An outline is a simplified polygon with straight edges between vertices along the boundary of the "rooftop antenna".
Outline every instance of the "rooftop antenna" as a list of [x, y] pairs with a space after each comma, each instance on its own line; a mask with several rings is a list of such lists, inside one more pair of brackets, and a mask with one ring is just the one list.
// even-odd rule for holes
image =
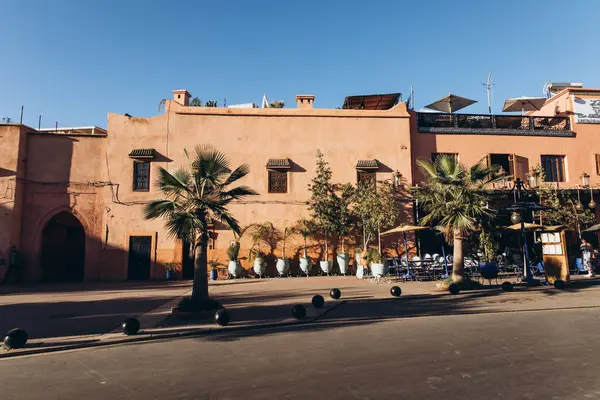
[[489, 114], [492, 114], [491, 108], [492, 92], [493, 86], [491, 78], [492, 74], [492, 73], [491, 69], [488, 75], [487, 82], [488, 83], [483, 83], [483, 86], [486, 87], [487, 94], [488, 110]]

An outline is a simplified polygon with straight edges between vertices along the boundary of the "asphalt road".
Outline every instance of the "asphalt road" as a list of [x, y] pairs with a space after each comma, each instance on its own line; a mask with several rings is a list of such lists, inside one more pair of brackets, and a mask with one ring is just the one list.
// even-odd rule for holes
[[378, 399], [600, 399], [598, 335], [600, 308], [492, 314], [478, 314], [398, 319], [348, 321], [332, 318], [311, 326], [163, 341], [0, 360], [1, 399], [10, 399]]

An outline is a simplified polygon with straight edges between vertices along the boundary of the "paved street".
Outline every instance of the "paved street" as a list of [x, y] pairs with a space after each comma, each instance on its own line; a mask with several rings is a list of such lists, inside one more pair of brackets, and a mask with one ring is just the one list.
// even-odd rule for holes
[[394, 318], [391, 311], [403, 304], [410, 309], [409, 302], [380, 302], [375, 305], [386, 318], [349, 318], [367, 306], [351, 302], [339, 306], [317, 324], [249, 332], [233, 332], [217, 335], [22, 357], [0, 361], [3, 399], [241, 399], [463, 399], [600, 399], [600, 382], [597, 377], [598, 356], [597, 337], [600, 312], [598, 308], [525, 312], [469, 314], [412, 318]]
[[30, 338], [74, 337], [81, 335], [95, 335], [110, 332], [126, 318], [140, 316], [190, 291], [189, 282], [159, 282], [130, 282], [63, 284], [44, 284], [28, 287], [0, 287], [0, 334], [5, 334], [10, 328], [21, 327], [28, 331]]

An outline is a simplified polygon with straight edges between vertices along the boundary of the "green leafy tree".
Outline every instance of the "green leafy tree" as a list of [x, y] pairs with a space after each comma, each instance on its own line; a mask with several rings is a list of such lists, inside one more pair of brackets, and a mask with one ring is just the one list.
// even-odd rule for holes
[[170, 235], [194, 244], [194, 277], [191, 301], [194, 307], [199, 309], [210, 307], [207, 278], [207, 248], [209, 236], [208, 223], [213, 220], [219, 221], [239, 235], [240, 229], [238, 222], [227, 209], [231, 202], [257, 193], [245, 186], [231, 186], [249, 174], [249, 168], [245, 163], [230, 172], [230, 163], [225, 154], [209, 145], [196, 146], [193, 162], [185, 151], [189, 164], [188, 168], [182, 168], [172, 173], [159, 166], [158, 187], [166, 198], [148, 203], [144, 208], [143, 216], [147, 219], [164, 218], [166, 227]]
[[269, 105], [270, 108], [284, 108], [285, 104], [284, 101], [280, 100], [273, 100]]
[[348, 184], [339, 185], [334, 192], [332, 198], [332, 208], [334, 213], [336, 213], [335, 217], [332, 222], [333, 224], [333, 232], [337, 234], [341, 245], [341, 254], [345, 254], [345, 242], [347, 235], [348, 235], [352, 225], [353, 215], [351, 207], [354, 196], [355, 189], [351, 184], [347, 183]]
[[380, 233], [384, 229], [393, 226], [399, 217], [400, 211], [394, 188], [392, 184], [386, 181], [376, 183], [372, 181], [368, 181], [359, 183], [353, 197], [354, 209], [353, 211], [357, 218], [357, 222], [363, 233], [363, 248], [367, 249], [370, 243], [377, 237], [378, 249], [379, 253], [382, 253]]
[[204, 106], [207, 107], [217, 107], [218, 105], [218, 101], [214, 100], [209, 100], [205, 102]]
[[377, 234], [377, 225], [376, 220], [373, 215], [374, 211], [379, 207], [379, 197], [376, 190], [376, 186], [375, 182], [367, 181], [365, 182], [360, 182], [357, 186], [353, 199], [354, 206], [353, 211], [355, 215], [358, 226], [362, 231], [363, 249], [367, 249], [372, 240], [373, 240]]
[[469, 169], [459, 163], [454, 157], [446, 156], [439, 156], [435, 162], [422, 159], [417, 160], [418, 165], [427, 177], [427, 181], [423, 187], [416, 188], [414, 195], [425, 215], [421, 221], [422, 225], [436, 226], [443, 233], [448, 241], [453, 241], [453, 266], [452, 281], [457, 282], [464, 280], [463, 244], [465, 237], [472, 233], [476, 226], [484, 219], [493, 217], [494, 211], [487, 207], [489, 198], [485, 194], [483, 189], [502, 178], [497, 172], [498, 166], [487, 167], [483, 159]]
[[200, 98], [196, 97], [192, 98], [189, 104], [190, 106], [195, 107], [202, 107], [203, 105], [203, 104]]
[[329, 165], [322, 153], [319, 149], [316, 155], [316, 175], [311, 181], [308, 187], [311, 192], [311, 197], [309, 201], [309, 208], [315, 225], [318, 231], [324, 234], [325, 260], [329, 260], [329, 238], [336, 228], [336, 218], [339, 214], [337, 210], [338, 204], [334, 190], [334, 186], [331, 182], [332, 173]]

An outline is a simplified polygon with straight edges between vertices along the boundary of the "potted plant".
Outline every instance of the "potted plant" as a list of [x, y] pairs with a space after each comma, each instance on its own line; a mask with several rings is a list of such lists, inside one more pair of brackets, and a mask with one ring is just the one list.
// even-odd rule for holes
[[210, 279], [213, 280], [217, 280], [218, 278], [218, 271], [219, 267], [224, 266], [223, 264], [219, 262], [218, 258], [213, 260], [209, 260], [208, 263], [210, 270]]
[[277, 271], [280, 277], [288, 273], [290, 268], [290, 259], [285, 257], [285, 250], [286, 240], [289, 233], [290, 229], [286, 227], [283, 232], [282, 239], [282, 254], [281, 258], [278, 258], [276, 265]]
[[350, 206], [354, 193], [354, 187], [350, 184], [341, 185], [341, 192], [339, 196], [336, 193], [332, 198], [335, 204], [334, 208], [337, 215], [333, 222], [333, 228], [339, 239], [341, 246], [341, 252], [338, 252], [336, 258], [340, 273], [344, 275], [348, 272], [349, 256], [345, 251], [345, 240], [350, 228], [352, 220], [351, 215]]
[[309, 207], [311, 211], [312, 218], [318, 231], [322, 233], [324, 238], [324, 259], [320, 261], [320, 266], [323, 273], [330, 274], [331, 266], [329, 259], [329, 238], [331, 233], [334, 232], [335, 222], [339, 215], [336, 208], [338, 206], [337, 197], [334, 190], [334, 186], [331, 182], [332, 173], [328, 163], [324, 159], [323, 155], [319, 149], [316, 155], [316, 174], [309, 185], [309, 189], [311, 192], [311, 197], [309, 201]]
[[377, 249], [371, 248], [367, 250], [367, 259], [370, 263], [370, 265], [372, 276], [377, 278], [381, 277], [386, 274], [385, 267], [385, 260], [381, 253]]
[[261, 277], [266, 273], [265, 253], [261, 249], [261, 243], [269, 243], [269, 239], [274, 229], [272, 224], [267, 222], [260, 224], [253, 224], [250, 228], [250, 234], [252, 241], [252, 245], [249, 251], [248, 259], [252, 261], [252, 266], [255, 274]]
[[495, 240], [493, 232], [482, 229], [479, 236], [481, 252], [481, 257], [479, 265], [481, 276], [485, 279], [489, 280], [497, 278], [499, 273], [499, 269], [497, 265], [496, 256], [499, 246], [497, 241]]
[[230, 275], [234, 278], [240, 277], [242, 268], [240, 263], [238, 259], [240, 248], [240, 244], [237, 240], [230, 243], [230, 244], [227, 250], [228, 257], [229, 261], [228, 266], [228, 271]]
[[168, 280], [173, 280], [174, 278], [175, 273], [177, 269], [177, 263], [167, 263], [165, 266], [165, 279]]
[[255, 274], [262, 278], [262, 275], [264, 275], [266, 271], [265, 257], [265, 253], [263, 252], [259, 249], [255, 249], [252, 251], [253, 265], [253, 269]]
[[301, 272], [308, 276], [310, 272], [312, 266], [310, 257], [307, 256], [307, 239], [314, 234], [315, 227], [311, 221], [304, 218], [298, 220], [293, 229], [294, 232], [297, 233], [303, 237], [303, 253], [299, 260], [299, 267]]

